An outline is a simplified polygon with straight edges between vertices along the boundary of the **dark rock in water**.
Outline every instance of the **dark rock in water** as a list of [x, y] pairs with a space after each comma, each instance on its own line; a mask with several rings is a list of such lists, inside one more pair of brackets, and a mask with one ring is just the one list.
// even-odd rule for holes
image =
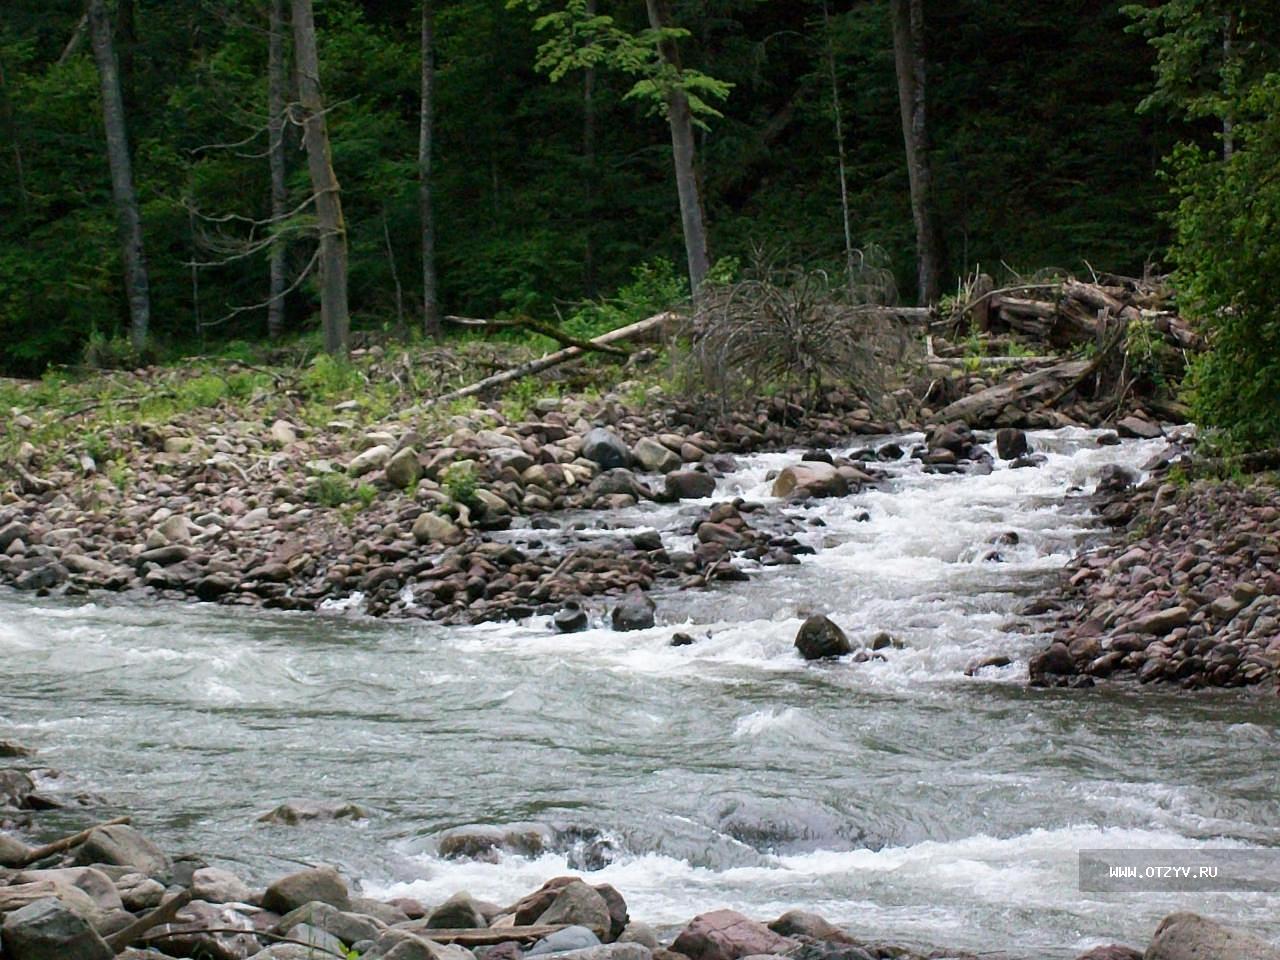
[[1000, 545], [1017, 545], [1020, 541], [1020, 535], [1015, 531], [1006, 531], [995, 538], [993, 543]]
[[664, 489], [668, 498], [677, 499], [700, 499], [712, 496], [715, 490], [716, 484], [714, 477], [704, 472], [683, 470], [667, 474], [664, 481]]
[[1190, 912], [1168, 914], [1159, 924], [1145, 954], [1145, 960], [1245, 960], [1280, 960], [1280, 948], [1242, 931], [1224, 926], [1214, 921]]
[[554, 614], [552, 621], [553, 626], [557, 632], [562, 633], [580, 632], [586, 630], [589, 622], [587, 613], [577, 602], [569, 602]]
[[681, 632], [673, 635], [670, 640], [669, 645], [673, 647], [678, 647], [692, 645], [696, 642], [693, 637], [686, 633]]
[[800, 628], [793, 644], [805, 660], [812, 660], [839, 657], [852, 652], [852, 646], [842, 629], [828, 618], [821, 615], [813, 615], [806, 619]]
[[1126, 437], [1142, 439], [1155, 439], [1163, 436], [1163, 432], [1159, 425], [1138, 416], [1128, 416], [1117, 422], [1116, 427], [1117, 431], [1121, 437]]
[[626, 495], [634, 497], [638, 500], [650, 497], [650, 492], [631, 470], [623, 468], [613, 468], [605, 470], [595, 477], [587, 487], [586, 496], [591, 499], [614, 495]]
[[1127, 490], [1137, 482], [1137, 475], [1131, 470], [1123, 466], [1115, 464], [1108, 464], [1100, 470], [1095, 492], [1102, 493], [1118, 493]]
[[869, 644], [872, 651], [878, 651], [886, 648], [903, 649], [905, 645], [900, 639], [894, 637], [887, 632], [881, 631], [874, 636]]
[[36, 751], [10, 740], [0, 740], [0, 758], [26, 758], [34, 756]]
[[350, 910], [350, 899], [347, 884], [333, 868], [325, 867], [304, 870], [278, 879], [267, 888], [261, 905], [266, 909], [283, 915], [314, 901], [320, 901], [343, 911]]
[[473, 859], [497, 862], [499, 852], [507, 852], [529, 857], [539, 856], [551, 846], [555, 833], [550, 826], [535, 821], [498, 826], [477, 824], [455, 827], [440, 833], [436, 839], [437, 852], [443, 859]]
[[604, 837], [596, 837], [592, 839], [584, 838], [573, 844], [566, 850], [566, 863], [572, 869], [587, 872], [592, 872], [602, 870], [615, 860], [619, 851], [612, 841]]
[[1112, 446], [1119, 445], [1121, 442], [1119, 435], [1113, 432], [1107, 432], [1098, 436], [1095, 442], [1099, 446]]
[[997, 454], [1001, 460], [1014, 460], [1030, 452], [1030, 448], [1026, 434], [1023, 430], [1007, 427], [997, 430], [996, 437]]
[[35, 784], [31, 777], [23, 771], [12, 769], [0, 770], [0, 809], [20, 810], [26, 809], [28, 800], [35, 789]]
[[646, 629], [654, 626], [656, 606], [651, 598], [638, 591], [632, 591], [611, 611], [611, 623], [615, 631], [629, 631]]
[[994, 655], [989, 657], [973, 661], [967, 666], [964, 672], [966, 676], [974, 676], [984, 669], [989, 668], [998, 668], [1007, 666], [1012, 662], [1009, 657], [1001, 655]]
[[1143, 960], [1143, 953], [1128, 947], [1116, 945], [1108, 945], [1094, 948], [1077, 958], [1077, 960]]
[[830, 465], [834, 465], [834, 460], [830, 452], [824, 449], [812, 449], [805, 452], [801, 458], [802, 462], [822, 462]]
[[671, 949], [693, 960], [738, 960], [743, 957], [767, 954], [787, 954], [800, 945], [797, 941], [777, 934], [764, 925], [731, 910], [717, 910], [697, 916], [679, 933]]
[[286, 803], [279, 806], [257, 818], [258, 822], [293, 826], [308, 821], [331, 820], [363, 820], [368, 818], [368, 812], [354, 802], [336, 805]]
[[905, 454], [903, 448], [899, 445], [895, 443], [889, 443], [880, 447], [876, 452], [877, 459], [884, 461], [895, 461], [901, 459]]
[[645, 530], [631, 536], [630, 539], [632, 546], [639, 550], [650, 551], [662, 549], [662, 539], [660, 533], [655, 530]]
[[993, 563], [1004, 563], [1005, 559], [999, 551], [992, 550], [994, 551], [988, 551], [982, 558], [982, 562]]
[[233, 590], [238, 584], [238, 579], [228, 574], [215, 573], [204, 577], [195, 584], [195, 593], [198, 599], [208, 602], [214, 601]]
[[974, 443], [974, 439], [971, 429], [961, 421], [948, 424], [936, 426], [929, 430], [926, 436], [926, 445], [930, 450], [943, 449], [950, 451], [957, 457], [963, 457]]
[[627, 467], [632, 461], [631, 451], [619, 437], [608, 429], [598, 427], [591, 430], [584, 436], [581, 452], [583, 457], [596, 463], [604, 470]]
[[83, 918], [56, 899], [50, 898], [32, 903], [7, 915], [0, 931], [0, 939], [6, 960], [111, 960], [116, 954]]
[[1029, 675], [1033, 681], [1041, 679], [1050, 674], [1064, 676], [1074, 674], [1076, 670], [1075, 664], [1071, 657], [1066, 644], [1058, 642], [1053, 644], [1046, 650], [1032, 657], [1029, 666]]
[[1029, 454], [1014, 459], [1010, 464], [1010, 469], [1016, 469], [1037, 468], [1043, 465], [1047, 462], [1047, 458], [1042, 454]]
[[852, 938], [844, 931], [833, 925], [819, 915], [799, 910], [790, 910], [767, 925], [772, 931], [786, 937], [805, 937], [815, 940], [829, 941], [835, 943], [853, 943]]

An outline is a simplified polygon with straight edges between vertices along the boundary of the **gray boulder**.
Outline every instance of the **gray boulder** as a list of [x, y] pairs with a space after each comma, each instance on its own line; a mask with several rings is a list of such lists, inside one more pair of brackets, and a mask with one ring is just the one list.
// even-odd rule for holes
[[682, 470], [666, 474], [664, 481], [664, 488], [667, 497], [671, 499], [700, 499], [712, 496], [715, 490], [716, 484], [715, 478], [705, 472]]
[[1178, 912], [1166, 916], [1157, 927], [1154, 937], [1144, 954], [1144, 960], [1280, 960], [1280, 948], [1250, 934], [1224, 925], [1191, 912]]
[[813, 615], [806, 619], [799, 629], [794, 642], [794, 646], [805, 660], [814, 660], [844, 656], [852, 651], [852, 646], [842, 629], [827, 617], [820, 615]]
[[828, 497], [844, 497], [850, 492], [847, 479], [837, 471], [837, 467], [818, 461], [806, 461], [798, 465], [787, 467], [781, 471], [775, 480], [771, 492], [774, 497], [799, 499], [807, 497], [819, 498]]
[[1016, 428], [1001, 428], [996, 434], [997, 455], [1003, 460], [1013, 460], [1029, 453], [1030, 449], [1025, 432]]
[[318, 927], [304, 923], [300, 923], [288, 929], [286, 935], [291, 939], [300, 941], [317, 950], [333, 955], [342, 956], [345, 952], [346, 944], [334, 935]]
[[247, 884], [234, 874], [221, 868], [205, 867], [196, 870], [193, 875], [192, 888], [194, 899], [212, 903], [252, 903], [254, 894]]
[[171, 862], [161, 849], [131, 826], [120, 824], [95, 828], [87, 841], [78, 848], [73, 862], [77, 865], [90, 865], [101, 864], [130, 867], [135, 871], [150, 877], [167, 878], [172, 866]]
[[636, 443], [633, 452], [635, 459], [644, 471], [654, 473], [665, 473], [678, 469], [683, 462], [679, 456], [657, 440], [649, 438], [643, 438]]
[[547, 954], [560, 954], [570, 951], [577, 951], [601, 945], [599, 937], [585, 926], [571, 925], [549, 935], [540, 940], [524, 953], [526, 957], [539, 956]]
[[483, 914], [473, 897], [464, 890], [455, 894], [438, 907], [432, 911], [426, 925], [427, 929], [473, 929], [484, 928], [488, 926]]
[[627, 467], [632, 461], [631, 452], [619, 437], [611, 431], [598, 427], [591, 430], [584, 436], [581, 451], [583, 457], [596, 463], [604, 470]]
[[621, 600], [612, 610], [610, 616], [612, 626], [615, 631], [629, 631], [647, 629], [654, 626], [656, 606], [652, 599], [639, 591], [633, 591]]
[[0, 931], [0, 939], [6, 960], [112, 960], [114, 952], [84, 919], [55, 899], [44, 899], [28, 905], [7, 915]]
[[341, 911], [328, 904], [319, 901], [306, 904], [281, 918], [276, 926], [277, 930], [286, 931], [302, 925], [319, 929], [335, 937], [348, 946], [363, 940], [376, 940], [385, 927], [371, 918], [354, 912]]
[[390, 485], [398, 489], [407, 489], [417, 482], [421, 477], [423, 472], [416, 450], [411, 447], [405, 447], [394, 454], [387, 463], [384, 472], [385, 478]]
[[350, 908], [350, 899], [347, 884], [334, 868], [324, 867], [304, 870], [279, 879], [267, 888], [262, 905], [266, 909], [283, 915], [314, 901], [319, 901], [344, 911]]
[[538, 919], [538, 924], [566, 924], [586, 927], [602, 941], [608, 938], [613, 923], [608, 905], [601, 894], [581, 880], [574, 880], [561, 888], [549, 907]]

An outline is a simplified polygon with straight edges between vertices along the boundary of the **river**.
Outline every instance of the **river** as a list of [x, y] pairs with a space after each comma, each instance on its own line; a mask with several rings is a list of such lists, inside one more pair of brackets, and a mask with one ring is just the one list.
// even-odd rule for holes
[[[763, 919], [800, 906], [863, 935], [1005, 953], [1017, 958], [1069, 958], [1098, 941], [1145, 944], [1161, 915], [1189, 907], [1278, 938], [1277, 898], [1259, 894], [1082, 894], [1077, 887], [1077, 851], [1091, 847], [1280, 847], [1280, 715], [1273, 699], [1232, 691], [1187, 696], [1150, 689], [1034, 690], [1025, 687], [1026, 660], [1040, 639], [1003, 629], [1020, 606], [1095, 532], [1072, 490], [1089, 490], [1105, 463], [1142, 464], [1159, 445], [1096, 446], [1093, 432], [1068, 430], [1030, 435], [1049, 462], [1039, 468], [947, 477], [904, 466], [886, 489], [786, 510], [803, 521], [815, 554], [711, 591], [658, 594], [659, 628], [633, 633], [552, 634], [545, 620], [468, 628], [236, 611], [221, 607], [79, 603], [0, 592], [0, 735], [38, 747], [41, 762], [68, 772], [52, 789], [99, 795], [175, 854], [192, 850], [262, 883], [304, 862], [335, 862], [374, 896], [411, 895], [433, 903], [462, 888], [488, 901], [509, 901], [569, 868], [566, 850], [481, 864], [436, 859], [430, 838], [452, 825], [538, 820], [599, 830], [613, 842], [615, 860], [590, 876], [624, 892], [633, 916], [670, 929], [701, 910], [727, 905]], [[826, 612], [855, 639], [886, 630], [905, 644], [873, 662], [804, 664], [791, 647], [801, 617]], [[290, 827], [258, 824], [255, 817], [287, 799], [363, 804], [370, 818]], [[644, 506], [591, 519], [618, 528], [659, 528], [670, 547], [688, 542], [688, 506]], [[716, 494], [766, 498], [766, 472], [796, 460], [794, 453], [746, 457]], [[1012, 665], [965, 678], [969, 662], [1002, 652]], [[81, 825], [87, 814], [66, 810], [43, 821], [52, 829]], [[675, 629], [695, 636], [693, 646], [669, 647]]]

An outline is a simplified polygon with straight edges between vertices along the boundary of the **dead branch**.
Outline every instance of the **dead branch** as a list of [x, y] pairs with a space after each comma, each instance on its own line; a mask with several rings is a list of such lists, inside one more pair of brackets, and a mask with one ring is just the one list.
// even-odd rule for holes
[[195, 898], [192, 890], [188, 888], [161, 903], [157, 908], [134, 921], [105, 939], [107, 944], [115, 953], [119, 953], [141, 939], [153, 927], [172, 921], [178, 912]]
[[22, 844], [23, 849], [19, 850], [16, 846], [11, 850], [7, 848], [0, 849], [0, 866], [15, 868], [24, 868], [47, 858], [63, 852], [86, 842], [94, 831], [103, 827], [127, 824], [132, 821], [128, 816], [117, 818], [97, 824], [87, 829], [47, 844], [35, 847], [26, 847]]
[[527, 317], [521, 317], [505, 321], [446, 316], [443, 321], [460, 326], [490, 330], [514, 329], [523, 328], [548, 337], [567, 347], [576, 347], [583, 350], [605, 353], [625, 358], [631, 355], [626, 350], [575, 337], [556, 327]]

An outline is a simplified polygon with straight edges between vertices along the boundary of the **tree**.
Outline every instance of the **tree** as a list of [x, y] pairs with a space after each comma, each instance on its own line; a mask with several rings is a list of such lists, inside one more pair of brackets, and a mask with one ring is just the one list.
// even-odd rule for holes
[[435, 33], [434, 0], [422, 0], [421, 21], [421, 80], [418, 158], [423, 300], [423, 325], [426, 336], [438, 339], [442, 336], [442, 327], [440, 319], [435, 247], [436, 241], [436, 225], [433, 207], [432, 161], [434, 135], [435, 71], [434, 63]]
[[927, 114], [927, 68], [923, 8], [923, 0], [890, 0], [896, 74], [903, 135], [906, 155], [913, 221], [915, 226], [918, 293], [921, 304], [935, 303], [940, 295], [944, 253], [934, 196], [933, 175]]
[[[699, 180], [696, 169], [694, 127], [706, 128], [706, 118], [723, 116], [711, 103], [727, 98], [732, 85], [682, 66], [676, 42], [689, 36], [689, 31], [673, 25], [668, 0], [645, 0], [649, 29], [630, 34], [613, 17], [599, 14], [591, 0], [565, 0], [564, 8], [540, 17], [534, 27], [551, 35], [540, 48], [538, 64], [555, 82], [571, 70], [605, 66], [637, 79], [625, 98], [639, 101], [668, 120], [671, 134], [674, 167], [691, 291], [695, 297], [709, 269], [708, 241]], [[542, 9], [543, 0], [508, 0], [510, 6], [526, 6], [535, 11]]]
[[334, 172], [319, 70], [319, 62], [312, 0], [293, 0], [292, 7], [297, 78], [303, 117], [304, 139], [319, 231], [318, 261], [321, 293], [321, 310], [326, 352], [345, 355], [349, 350], [348, 261], [346, 226], [343, 213], [340, 185]]
[[131, 321], [130, 338], [135, 349], [142, 350], [147, 342], [151, 311], [149, 278], [144, 250], [141, 215], [135, 190], [120, 81], [112, 37], [112, 24], [105, 0], [90, 0], [89, 13], [93, 52], [100, 80], [101, 98], [113, 197], [116, 209]]
[[[268, 148], [271, 188], [271, 216], [273, 227], [278, 229], [288, 214], [288, 197], [285, 140], [286, 86], [287, 71], [285, 58], [286, 0], [271, 0], [269, 34], [268, 75]], [[287, 241], [283, 233], [277, 232], [271, 245], [268, 311], [268, 334], [271, 339], [277, 339], [283, 334], [285, 314]]]

